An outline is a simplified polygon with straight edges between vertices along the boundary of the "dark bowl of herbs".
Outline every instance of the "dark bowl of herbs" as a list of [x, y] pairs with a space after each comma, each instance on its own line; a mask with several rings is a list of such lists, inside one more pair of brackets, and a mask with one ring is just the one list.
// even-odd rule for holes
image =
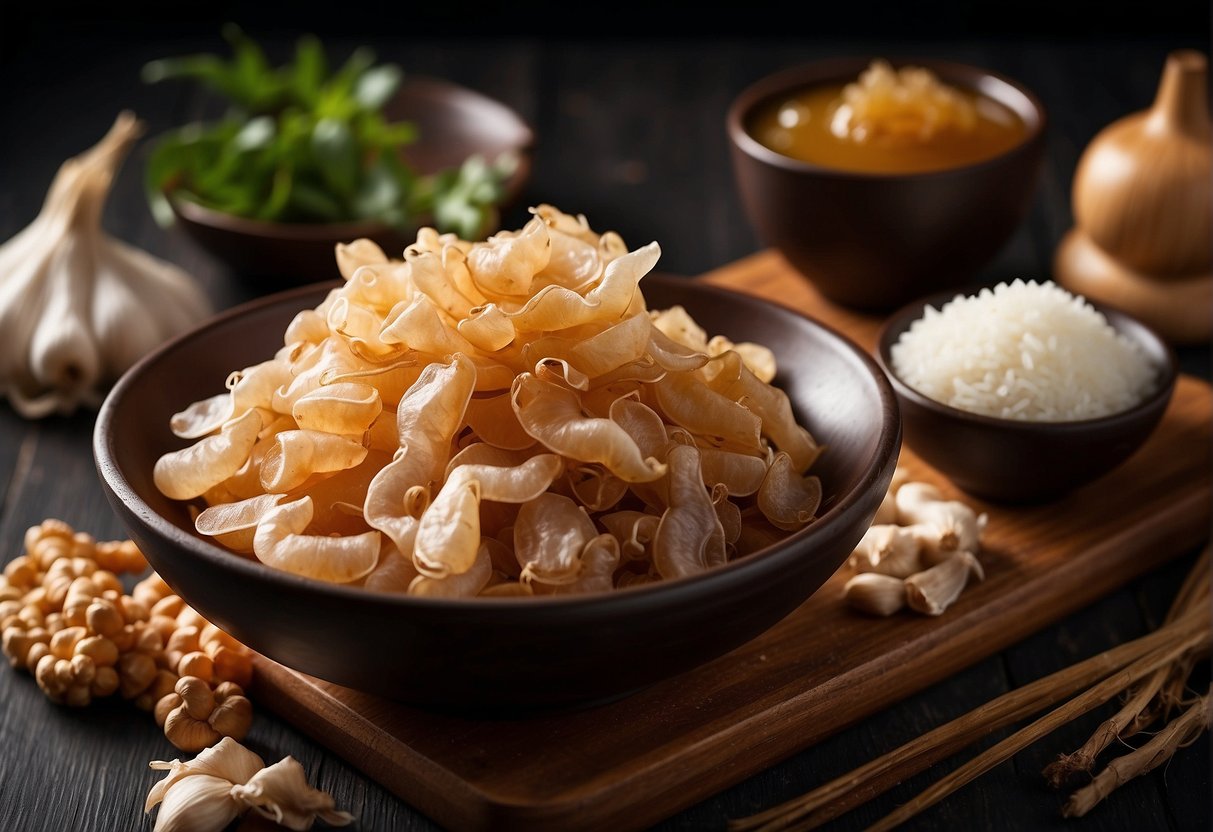
[[143, 69], [149, 83], [177, 79], [195, 81], [226, 100], [228, 111], [216, 121], [189, 124], [158, 137], [146, 164], [146, 188], [153, 213], [162, 225], [176, 225], [245, 279], [269, 289], [335, 278], [334, 246], [361, 238], [373, 239], [390, 256], [399, 257], [422, 225], [477, 240], [497, 230], [500, 211], [517, 198], [529, 176], [533, 131], [513, 109], [476, 91], [445, 80], [404, 75], [395, 64], [378, 64], [370, 50], [356, 49], [342, 65], [330, 68], [323, 45], [312, 35], [299, 39], [290, 62], [273, 67], [258, 44], [233, 27], [225, 30], [233, 56], [198, 55], [154, 61]]

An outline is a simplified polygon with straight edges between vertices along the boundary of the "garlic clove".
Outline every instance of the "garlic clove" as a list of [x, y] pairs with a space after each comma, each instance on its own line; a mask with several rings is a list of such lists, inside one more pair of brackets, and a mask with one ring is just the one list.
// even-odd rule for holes
[[176, 781], [163, 795], [153, 832], [220, 832], [241, 814], [242, 806], [231, 793], [235, 787], [226, 779], [210, 775], [196, 775]]
[[844, 596], [849, 605], [856, 609], [873, 615], [886, 616], [894, 614], [906, 605], [906, 588], [903, 580], [892, 576], [870, 572], [859, 574], [851, 578], [844, 586]]
[[288, 757], [256, 773], [247, 783], [233, 788], [232, 795], [237, 801], [282, 825], [294, 830], [309, 830], [317, 817], [334, 826], [344, 826], [353, 821], [354, 816], [346, 812], [336, 810], [334, 798], [326, 792], [311, 787], [308, 783], [302, 765], [292, 757]]
[[263, 760], [256, 754], [230, 737], [225, 737], [216, 744], [202, 751], [192, 761], [184, 762], [177, 759], [170, 761], [153, 761], [148, 765], [155, 770], [169, 770], [169, 775], [155, 785], [149, 793], [144, 811], [149, 811], [163, 799], [168, 789], [183, 778], [193, 775], [208, 775], [221, 778], [237, 785], [245, 784], [252, 776], [265, 767]]
[[980, 580], [984, 580], [984, 572], [978, 560], [971, 552], [961, 551], [939, 564], [905, 579], [906, 599], [909, 606], [917, 612], [934, 616], [942, 614], [960, 595], [968, 583], [971, 575]]
[[873, 572], [903, 578], [922, 570], [920, 540], [896, 525], [871, 526], [849, 558], [849, 565], [860, 573]]

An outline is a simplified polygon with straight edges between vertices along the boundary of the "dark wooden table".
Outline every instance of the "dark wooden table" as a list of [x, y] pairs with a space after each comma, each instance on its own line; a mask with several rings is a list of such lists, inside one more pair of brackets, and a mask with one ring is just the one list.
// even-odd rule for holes
[[[1104, 40], [859, 41], [654, 38], [546, 42], [534, 39], [386, 39], [373, 29], [360, 38], [330, 41], [335, 51], [368, 40], [410, 72], [448, 77], [514, 105], [536, 128], [539, 140], [527, 203], [547, 202], [588, 216], [597, 229], [617, 229], [632, 246], [660, 240], [664, 270], [693, 276], [761, 248], [742, 213], [729, 169], [723, 121], [728, 102], [743, 86], [768, 71], [821, 56], [838, 54], [923, 55], [979, 63], [1018, 78], [1037, 91], [1050, 113], [1048, 159], [1030, 218], [978, 282], [1014, 277], [1048, 277], [1052, 250], [1070, 224], [1069, 185], [1078, 155], [1100, 126], [1150, 102], [1165, 53], [1179, 45], [1208, 49], [1207, 37], [1122, 37]], [[213, 110], [206, 101], [186, 87], [142, 86], [137, 75], [143, 61], [199, 47], [221, 49], [217, 37], [153, 36], [147, 27], [78, 27], [53, 40], [44, 25], [31, 27], [32, 45], [10, 35], [0, 66], [8, 79], [0, 91], [0, 238], [5, 240], [33, 218], [59, 162], [98, 140], [120, 108], [132, 107], [156, 132]], [[722, 828], [727, 818], [751, 814], [804, 791], [1006, 691], [1155, 627], [1192, 560], [1193, 553], [985, 661], [662, 823], [660, 829]], [[140, 810], [147, 790], [157, 778], [146, 762], [177, 756], [147, 715], [117, 701], [77, 711], [49, 705], [28, 675], [1, 669], [0, 674], [0, 830], [150, 829]], [[1058, 812], [1065, 797], [1045, 787], [1039, 771], [1056, 753], [1075, 749], [1108, 711], [1104, 708], [1055, 733], [911, 822], [910, 829], [1204, 830], [1210, 827], [1210, 748], [1207, 735], [1154, 774], [1131, 782], [1083, 821], [1064, 821]], [[19, 554], [25, 528], [53, 516], [103, 538], [123, 535], [97, 484], [90, 447], [93, 413], [26, 423], [0, 403], [0, 552], [5, 561]], [[290, 754], [367, 829], [434, 829], [430, 821], [266, 710], [258, 710], [249, 743], [271, 759]], [[186, 240], [153, 224], [140, 189], [141, 152], [137, 152], [117, 179], [105, 218], [110, 232], [183, 266], [203, 284], [218, 308], [252, 297], [254, 289]], [[943, 763], [838, 821], [838, 829], [861, 829], [953, 767]], [[1199, 348], [1181, 354], [1185, 370], [1209, 378], [1209, 353]], [[522, 224], [522, 208], [505, 218], [509, 228]]]

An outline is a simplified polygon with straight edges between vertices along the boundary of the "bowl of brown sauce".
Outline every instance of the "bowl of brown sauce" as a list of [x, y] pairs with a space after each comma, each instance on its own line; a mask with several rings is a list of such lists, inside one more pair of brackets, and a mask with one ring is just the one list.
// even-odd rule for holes
[[846, 307], [885, 312], [927, 293], [961, 287], [993, 259], [1021, 223], [1031, 203], [1043, 156], [1047, 113], [1035, 95], [1019, 82], [979, 67], [928, 59], [895, 61], [860, 57], [823, 60], [784, 70], [752, 83], [733, 100], [726, 121], [736, 182], [747, 215], [764, 243], [774, 247], [827, 298]]

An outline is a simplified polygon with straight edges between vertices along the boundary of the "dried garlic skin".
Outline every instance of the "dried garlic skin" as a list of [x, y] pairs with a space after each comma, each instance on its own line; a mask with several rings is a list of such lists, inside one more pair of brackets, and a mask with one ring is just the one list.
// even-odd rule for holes
[[0, 348], [0, 395], [5, 395], [20, 415], [32, 419], [98, 405], [106, 386], [159, 343], [200, 321], [210, 312], [209, 303], [190, 277], [177, 267], [110, 237], [100, 228], [104, 202], [116, 170], [144, 129], [130, 112], [122, 112], [101, 142], [86, 152], [63, 163], [51, 185], [39, 216], [26, 228], [0, 246], [0, 332], [6, 343]]

